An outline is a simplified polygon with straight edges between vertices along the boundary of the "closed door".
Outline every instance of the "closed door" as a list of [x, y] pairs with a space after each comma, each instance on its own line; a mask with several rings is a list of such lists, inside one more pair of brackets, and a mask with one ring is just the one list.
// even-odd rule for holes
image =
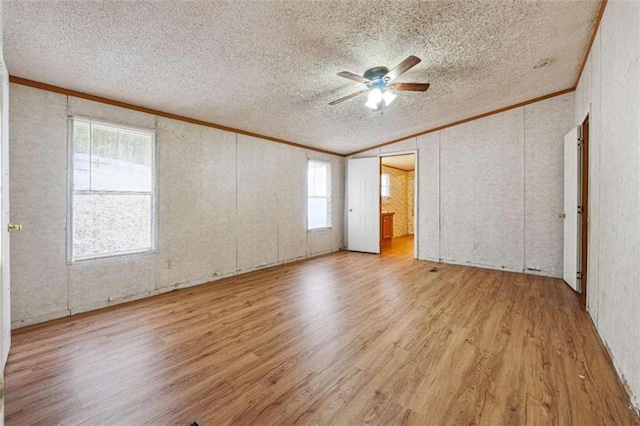
[[2, 367], [0, 371], [0, 394], [2, 399], [0, 403], [0, 424], [4, 424], [4, 369], [7, 359], [11, 342], [10, 305], [10, 281], [9, 266], [10, 262], [9, 249], [9, 192], [8, 123], [8, 74], [5, 64], [1, 61], [0, 66], [1, 73], [0, 96], [1, 101], [0, 106], [0, 205], [1, 212], [0, 229], [0, 285], [2, 289], [0, 293], [1, 302], [0, 316], [2, 335], [1, 345], [2, 359]]

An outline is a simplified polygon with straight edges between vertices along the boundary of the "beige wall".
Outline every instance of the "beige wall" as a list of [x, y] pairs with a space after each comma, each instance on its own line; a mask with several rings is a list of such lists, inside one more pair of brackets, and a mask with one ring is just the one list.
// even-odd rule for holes
[[563, 212], [563, 137], [573, 124], [574, 94], [569, 93], [452, 127], [362, 153], [355, 157], [366, 157], [417, 150], [418, 210], [417, 224], [418, 258], [556, 277], [562, 277], [562, 258], [563, 224], [558, 215]]
[[413, 204], [413, 200], [409, 200], [413, 195], [413, 188], [409, 188], [412, 181], [413, 172], [404, 171], [396, 168], [389, 167], [382, 165], [382, 173], [386, 173], [390, 175], [391, 183], [391, 197], [382, 197], [381, 201], [382, 211], [394, 212], [393, 233], [393, 237], [398, 237], [413, 233], [412, 215], [410, 215], [410, 208]]
[[601, 23], [576, 90], [574, 124], [579, 126], [588, 112], [590, 125], [589, 154], [589, 243], [587, 285], [587, 300], [588, 310], [602, 339], [610, 350], [615, 367], [632, 394], [631, 401], [636, 410], [640, 409], [640, 302], [640, 182], [640, 2], [611, 0], [607, 4]]
[[[25, 325], [219, 279], [225, 277], [341, 249], [343, 243], [344, 159], [286, 145], [101, 104], [23, 86], [12, 84], [10, 106], [10, 147], [12, 220], [23, 225], [23, 231], [12, 236], [11, 269], [13, 327]], [[79, 115], [112, 122], [156, 129], [158, 148], [158, 249], [156, 254], [67, 265], [67, 115]], [[306, 232], [306, 178], [308, 157], [326, 160], [332, 163], [332, 230]]]

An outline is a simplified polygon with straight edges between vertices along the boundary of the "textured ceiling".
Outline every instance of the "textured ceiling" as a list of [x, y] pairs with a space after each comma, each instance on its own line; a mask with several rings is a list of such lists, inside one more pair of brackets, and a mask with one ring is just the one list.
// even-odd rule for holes
[[[575, 1], [359, 1], [349, 0], [319, 1], [103, 1], [5, 0], [4, 56], [11, 75], [257, 133], [339, 153], [347, 153], [574, 86], [601, 3], [601, 0]], [[329, 102], [365, 87], [335, 75], [344, 69], [359, 74], [374, 66], [382, 65], [391, 68], [411, 54], [421, 58], [422, 62], [396, 80], [403, 82], [431, 82], [431, 88], [425, 93], [402, 92], [392, 105], [376, 113], [364, 107], [365, 96], [330, 107]], [[543, 58], [554, 58], [549, 66], [536, 70], [531, 67]]]
[[409, 154], [405, 155], [386, 156], [381, 158], [381, 163], [384, 165], [407, 171], [414, 170], [415, 167], [414, 154]]

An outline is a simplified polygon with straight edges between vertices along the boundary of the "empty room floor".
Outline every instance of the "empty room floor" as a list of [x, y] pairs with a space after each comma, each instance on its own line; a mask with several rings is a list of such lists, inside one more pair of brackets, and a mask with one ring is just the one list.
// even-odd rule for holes
[[207, 426], [226, 424], [406, 424], [429, 425], [456, 424], [597, 424], [640, 425], [586, 313], [580, 308], [579, 299], [561, 280], [414, 260], [410, 254], [375, 255], [341, 252], [277, 267], [16, 331], [6, 371], [6, 421], [8, 425], [53, 424], [123, 424], [186, 425], [197, 419]]
[[382, 255], [414, 257], [414, 235], [409, 234], [406, 235], [385, 240], [382, 240], [380, 246]]

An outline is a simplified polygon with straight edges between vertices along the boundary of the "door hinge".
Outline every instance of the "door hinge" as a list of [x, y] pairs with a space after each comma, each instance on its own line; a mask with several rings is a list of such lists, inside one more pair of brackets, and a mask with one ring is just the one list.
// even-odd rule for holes
[[581, 206], [578, 206], [577, 208], [577, 212], [578, 214], [582, 214], [583, 211]]
[[583, 274], [581, 272], [577, 272], [576, 277], [577, 279], [581, 279], [583, 278]]

